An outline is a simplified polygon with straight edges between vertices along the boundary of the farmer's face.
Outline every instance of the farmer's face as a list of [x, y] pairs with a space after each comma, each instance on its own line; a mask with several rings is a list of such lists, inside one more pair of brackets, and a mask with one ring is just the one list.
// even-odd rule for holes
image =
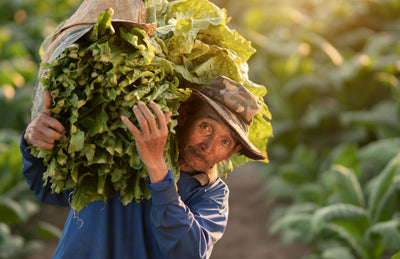
[[199, 171], [206, 172], [217, 163], [228, 158], [235, 153], [240, 150], [240, 145], [237, 145], [237, 142], [229, 127], [213, 112], [211, 108], [207, 107], [195, 119], [186, 123], [185, 124], [180, 133], [179, 143], [180, 157], [180, 168], [184, 171]]

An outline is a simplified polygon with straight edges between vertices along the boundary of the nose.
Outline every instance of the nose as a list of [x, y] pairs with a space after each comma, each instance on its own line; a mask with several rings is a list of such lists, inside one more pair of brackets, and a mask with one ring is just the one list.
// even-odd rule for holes
[[203, 152], [209, 154], [213, 152], [215, 148], [215, 141], [214, 137], [210, 136], [210, 137], [206, 139], [206, 140], [201, 143], [200, 147]]

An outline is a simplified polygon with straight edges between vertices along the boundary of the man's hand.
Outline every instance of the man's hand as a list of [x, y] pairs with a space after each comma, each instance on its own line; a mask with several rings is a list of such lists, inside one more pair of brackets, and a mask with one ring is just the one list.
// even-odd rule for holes
[[44, 108], [37, 116], [28, 126], [24, 134], [24, 138], [28, 145], [33, 145], [37, 147], [49, 150], [53, 148], [57, 140], [58, 141], [66, 141], [65, 130], [62, 124], [51, 116], [50, 107], [51, 109], [51, 96], [49, 92], [45, 92], [44, 101]]
[[132, 108], [141, 129], [141, 131], [126, 117], [122, 115], [121, 119], [128, 129], [133, 134], [136, 144], [137, 150], [142, 161], [145, 165], [148, 171], [151, 183], [160, 182], [164, 180], [167, 174], [168, 170], [164, 157], [164, 150], [168, 135], [168, 129], [167, 124], [171, 116], [171, 112], [164, 114], [158, 106], [152, 100], [149, 105], [154, 112], [155, 116], [143, 102], [140, 102]]

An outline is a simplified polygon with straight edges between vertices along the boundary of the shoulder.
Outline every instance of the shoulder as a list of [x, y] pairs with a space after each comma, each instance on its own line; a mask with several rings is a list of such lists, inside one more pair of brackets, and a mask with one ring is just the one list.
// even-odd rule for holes
[[218, 177], [216, 180], [209, 185], [205, 187], [204, 186], [205, 192], [217, 193], [222, 195], [226, 198], [229, 194], [229, 188], [227, 184], [220, 178]]
[[180, 178], [177, 184], [178, 186], [178, 192], [184, 202], [188, 205], [194, 202], [205, 201], [215, 203], [220, 206], [224, 206], [228, 202], [229, 194], [229, 189], [226, 183], [220, 178], [218, 178], [210, 184], [204, 187], [200, 186], [196, 179], [191, 176], [181, 172]]

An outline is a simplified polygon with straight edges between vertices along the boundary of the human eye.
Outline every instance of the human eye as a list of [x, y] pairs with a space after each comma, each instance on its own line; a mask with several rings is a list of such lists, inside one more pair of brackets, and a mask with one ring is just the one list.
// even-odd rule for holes
[[228, 146], [229, 148], [232, 142], [231, 140], [227, 138], [223, 138], [222, 140], [221, 138], [221, 144], [225, 147], [227, 148]]
[[199, 128], [201, 133], [204, 135], [211, 135], [212, 133], [212, 128], [210, 124], [206, 122], [203, 122], [199, 124]]

